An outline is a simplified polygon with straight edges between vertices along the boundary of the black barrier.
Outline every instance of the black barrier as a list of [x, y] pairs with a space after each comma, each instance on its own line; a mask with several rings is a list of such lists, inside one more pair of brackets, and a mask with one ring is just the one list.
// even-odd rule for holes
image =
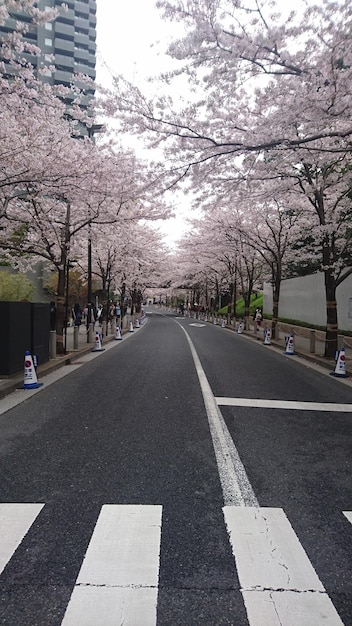
[[49, 360], [49, 346], [50, 324], [50, 305], [46, 303], [31, 303], [31, 342], [30, 346], [32, 357], [34, 354], [37, 358], [38, 364], [43, 364]]
[[5, 301], [0, 303], [0, 324], [2, 335], [2, 340], [0, 352], [0, 376], [9, 376], [23, 370], [24, 366], [24, 356], [26, 351], [30, 351], [38, 357], [39, 363], [43, 363], [49, 360], [50, 311], [49, 304], [44, 303], [10, 302]]

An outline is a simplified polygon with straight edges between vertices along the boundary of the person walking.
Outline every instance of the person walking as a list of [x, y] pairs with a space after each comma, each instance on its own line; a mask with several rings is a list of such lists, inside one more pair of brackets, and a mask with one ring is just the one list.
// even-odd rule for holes
[[75, 303], [73, 310], [73, 314], [74, 326], [80, 326], [82, 321], [82, 311], [80, 306], [79, 303]]

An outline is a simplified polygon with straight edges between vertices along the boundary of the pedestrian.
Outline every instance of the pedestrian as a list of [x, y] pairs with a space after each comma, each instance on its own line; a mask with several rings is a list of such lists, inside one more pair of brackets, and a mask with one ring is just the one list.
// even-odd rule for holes
[[79, 303], [75, 303], [73, 310], [74, 327], [75, 326], [80, 326], [82, 321], [82, 312]]
[[97, 314], [96, 318], [100, 327], [102, 326], [103, 316], [103, 307], [100, 303], [98, 306]]
[[116, 311], [116, 307], [112, 301], [109, 308], [109, 318], [110, 322], [112, 322], [115, 316]]
[[262, 321], [263, 318], [261, 309], [259, 308], [256, 309], [255, 317], [256, 331], [260, 330], [261, 325]]

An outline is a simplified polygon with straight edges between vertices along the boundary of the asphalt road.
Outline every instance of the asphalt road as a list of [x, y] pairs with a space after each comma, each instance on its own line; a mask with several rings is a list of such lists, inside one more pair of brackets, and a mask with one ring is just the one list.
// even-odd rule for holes
[[40, 392], [15, 392], [11, 409], [7, 399], [0, 400], [0, 560], [4, 560], [0, 581], [0, 624], [8, 626], [149, 626], [206, 626], [228, 624], [235, 626], [334, 626], [340, 624], [352, 626], [352, 411], [352, 387], [302, 362], [228, 330], [171, 315], [153, 313], [144, 326], [126, 339], [74, 366], [45, 380]]

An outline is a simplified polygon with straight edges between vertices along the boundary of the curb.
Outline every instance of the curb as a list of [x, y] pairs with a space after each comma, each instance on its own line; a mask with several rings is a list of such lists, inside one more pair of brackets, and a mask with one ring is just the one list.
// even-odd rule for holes
[[[53, 372], [66, 365], [70, 365], [76, 360], [88, 353], [92, 352], [92, 348], [94, 344], [87, 344], [87, 347], [77, 349], [62, 356], [56, 357], [56, 359], [49, 360], [48, 362], [38, 366], [37, 373], [38, 378]], [[23, 373], [18, 373], [5, 380], [3, 379], [0, 384], [0, 399], [21, 388], [23, 384]], [[114, 340], [114, 336], [109, 336], [104, 338], [104, 343], [108, 343]]]

